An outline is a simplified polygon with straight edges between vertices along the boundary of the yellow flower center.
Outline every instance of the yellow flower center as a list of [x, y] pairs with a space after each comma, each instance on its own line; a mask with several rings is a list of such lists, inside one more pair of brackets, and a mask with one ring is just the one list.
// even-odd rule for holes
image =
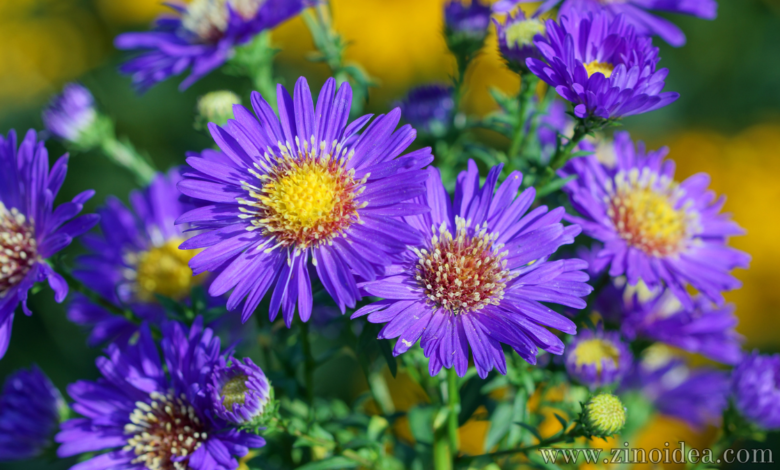
[[[324, 152], [324, 144], [320, 148], [320, 152], [310, 151], [308, 145], [304, 145], [303, 149], [295, 156], [291, 147], [281, 147], [282, 157], [266, 153], [265, 157], [272, 165], [255, 164], [264, 174], [259, 173], [253, 169], [249, 169], [249, 173], [262, 182], [261, 188], [244, 181], [243, 186], [251, 198], [239, 198], [238, 202], [246, 207], [242, 207], [243, 218], [250, 219], [252, 225], [249, 230], [262, 230], [263, 234], [269, 237], [269, 250], [279, 246], [293, 246], [298, 250], [329, 241], [343, 233], [353, 223], [359, 221], [358, 209], [366, 206], [355, 199], [363, 192], [368, 175], [361, 180], [355, 180], [354, 170], [345, 170], [346, 158], [335, 158]], [[340, 148], [334, 152], [338, 155]]]
[[232, 411], [234, 404], [244, 405], [246, 398], [246, 393], [249, 389], [246, 385], [247, 376], [242, 374], [232, 378], [223, 386], [220, 394], [223, 399], [223, 405], [227, 410]]
[[456, 217], [457, 232], [454, 238], [444, 224], [438, 229], [438, 235], [434, 232], [429, 250], [413, 248], [418, 258], [415, 276], [417, 281], [432, 304], [455, 314], [479, 310], [488, 305], [498, 305], [503, 296], [506, 283], [515, 277], [506, 267], [505, 252], [500, 251], [503, 245], [494, 243], [498, 234], [489, 234], [486, 227], [476, 227], [473, 237], [467, 234], [467, 222], [460, 217]]
[[542, 21], [535, 19], [529, 19], [522, 21], [517, 21], [507, 25], [505, 32], [507, 44], [518, 48], [524, 46], [533, 44], [533, 38], [538, 34], [542, 34], [546, 31], [544, 23]]
[[155, 300], [155, 294], [161, 295], [178, 300], [182, 299], [188, 295], [192, 287], [200, 283], [204, 278], [205, 274], [194, 276], [188, 264], [191, 259], [197, 254], [199, 250], [179, 250], [179, 246], [183, 241], [182, 239], [174, 238], [161, 245], [139, 254], [138, 258], [136, 283], [138, 299], [144, 302], [151, 302]]
[[619, 351], [611, 342], [601, 339], [594, 338], [582, 341], [577, 344], [573, 352], [577, 366], [588, 365], [594, 365], [598, 374], [602, 369], [602, 362], [604, 359], [611, 360], [613, 364], [617, 367], [619, 358]]
[[614, 65], [610, 63], [595, 61], [583, 64], [588, 74], [589, 79], [594, 73], [602, 73], [606, 79], [610, 77], [614, 69]]
[[668, 256], [678, 253], [696, 224], [695, 215], [689, 214], [685, 207], [675, 208], [679, 195], [677, 185], [665, 178], [659, 178], [657, 174], [645, 171], [641, 174], [635, 169], [628, 173], [622, 172], [615, 177], [616, 186], [615, 193], [610, 202], [607, 212], [620, 236], [630, 245], [640, 249], [651, 256]]

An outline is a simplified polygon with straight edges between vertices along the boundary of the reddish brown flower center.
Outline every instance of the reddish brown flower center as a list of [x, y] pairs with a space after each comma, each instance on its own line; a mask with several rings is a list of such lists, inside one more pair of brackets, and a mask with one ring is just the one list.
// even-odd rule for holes
[[255, 16], [265, 0], [193, 0], [188, 6], [182, 18], [182, 24], [184, 28], [198, 36], [202, 40], [206, 42], [215, 42], [222, 38], [227, 30], [230, 18], [228, 7], [245, 20], [250, 20]]
[[4, 204], [0, 201], [0, 298], [4, 297], [9, 290], [20, 283], [37, 259], [37, 243], [32, 222], [14, 208], [8, 210]]
[[[355, 180], [354, 170], [347, 170], [345, 166], [349, 157], [344, 149], [340, 157], [334, 157], [324, 151], [324, 142], [318, 150], [312, 143], [312, 149], [306, 143], [296, 151], [280, 144], [281, 156], [266, 152], [265, 159], [271, 164], [259, 163], [254, 164], [261, 173], [249, 168], [250, 173], [261, 182], [258, 186], [242, 181], [243, 188], [248, 192], [249, 198], [241, 198], [237, 201], [242, 205], [243, 218], [249, 219], [252, 225], [248, 230], [261, 230], [268, 238], [268, 242], [262, 247], [270, 250], [279, 246], [292, 247], [299, 250], [329, 242], [359, 220], [358, 209], [366, 206], [357, 201], [357, 197], [363, 192], [368, 175], [361, 180]], [[342, 148], [336, 147], [334, 155], [338, 156]]]
[[[204, 425], [185, 396], [175, 397], [172, 392], [164, 395], [152, 391], [150, 403], [136, 402], [136, 408], [130, 416], [131, 423], [125, 425], [124, 431], [129, 437], [123, 450], [134, 451], [136, 456], [132, 463], [142, 463], [150, 470], [185, 470], [189, 469], [186, 457], [190, 456], [208, 437]], [[177, 457], [185, 457], [180, 462], [173, 461]]]
[[498, 234], [489, 234], [486, 227], [476, 227], [473, 235], [468, 235], [468, 223], [460, 217], [456, 217], [456, 233], [454, 238], [443, 223], [436, 234], [435, 227], [429, 249], [414, 249], [418, 259], [416, 267], [416, 279], [433, 305], [456, 314], [478, 311], [488, 305], [498, 305], [502, 298], [507, 283], [515, 277], [506, 267], [505, 252], [500, 252], [504, 245], [495, 243]]

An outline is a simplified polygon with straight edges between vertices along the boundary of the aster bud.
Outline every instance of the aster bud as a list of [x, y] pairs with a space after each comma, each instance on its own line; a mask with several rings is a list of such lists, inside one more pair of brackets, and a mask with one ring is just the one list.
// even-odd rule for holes
[[448, 47], [458, 57], [469, 58], [481, 49], [487, 36], [492, 11], [489, 6], [482, 4], [480, 0], [451, 0], [445, 6], [445, 36]]
[[539, 34], [544, 35], [546, 30], [544, 22], [536, 18], [527, 18], [521, 9], [507, 17], [503, 24], [494, 19], [493, 22], [496, 28], [500, 53], [507, 63], [508, 68], [521, 74], [529, 71], [525, 60], [530, 57], [542, 58], [534, 42], [534, 38]]
[[47, 130], [56, 137], [69, 143], [83, 147], [90, 148], [100, 142], [99, 116], [95, 108], [94, 97], [88, 89], [78, 83], [72, 83], [65, 86], [60, 94], [55, 96], [44, 110], [42, 114], [42, 119]]
[[630, 368], [632, 363], [632, 354], [617, 332], [611, 331], [604, 331], [600, 328], [596, 330], [585, 330], [578, 334], [566, 348], [565, 355], [565, 365], [568, 374], [582, 384], [592, 389], [616, 383], [623, 378]]
[[455, 104], [452, 87], [438, 84], [430, 84], [413, 88], [398, 105], [401, 109], [403, 117], [420, 133], [438, 137], [445, 135], [450, 129], [455, 111]]
[[208, 93], [199, 98], [197, 105], [198, 116], [196, 120], [196, 128], [205, 129], [210, 121], [221, 126], [226, 124], [228, 120], [233, 118], [233, 106], [237, 104], [241, 104], [241, 98], [231, 91], [225, 90], [221, 90]]
[[603, 438], [611, 436], [617, 433], [624, 427], [626, 420], [626, 409], [619, 398], [609, 393], [605, 393], [593, 396], [583, 405], [583, 409], [580, 418], [580, 423], [583, 427], [587, 435], [599, 437]]
[[269, 382], [263, 371], [248, 358], [244, 358], [243, 362], [235, 359], [214, 369], [208, 388], [212, 401], [213, 410], [217, 416], [231, 423], [238, 425], [250, 425], [259, 424], [268, 407], [273, 395]]

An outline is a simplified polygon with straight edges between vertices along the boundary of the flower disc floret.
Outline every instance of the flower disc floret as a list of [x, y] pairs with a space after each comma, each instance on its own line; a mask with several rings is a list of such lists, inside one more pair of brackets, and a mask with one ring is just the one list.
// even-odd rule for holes
[[248, 357], [242, 360], [230, 359], [229, 364], [225, 361], [213, 371], [208, 388], [213, 404], [213, 411], [223, 419], [236, 425], [257, 424], [261, 419], [272, 396], [272, 391], [269, 381], [261, 369]]
[[630, 368], [633, 358], [627, 346], [620, 338], [619, 334], [615, 332], [606, 332], [601, 329], [581, 331], [568, 346], [565, 355], [565, 363], [568, 374], [579, 382], [592, 388], [614, 384], [623, 378]]
[[215, 42], [223, 37], [228, 28], [231, 12], [236, 14], [242, 19], [248, 21], [256, 15], [264, 0], [192, 0], [187, 6], [182, 18], [182, 27], [194, 34], [201, 40], [205, 42]]
[[[259, 187], [244, 181], [243, 186], [248, 193], [249, 198], [238, 199], [245, 206], [242, 210], [250, 220], [253, 230], [259, 229], [270, 241], [273, 246], [293, 247], [300, 250], [323, 243], [330, 243], [334, 237], [340, 236], [354, 223], [359, 223], [358, 209], [366, 206], [367, 202], [359, 203], [356, 198], [365, 190], [364, 184], [369, 175], [356, 181], [354, 169], [346, 169], [346, 149], [335, 147], [336, 158], [325, 152], [326, 143], [319, 144], [319, 153], [309, 149], [308, 145], [295, 157], [293, 148], [279, 145], [281, 156], [268, 153], [264, 156], [267, 162], [256, 163], [262, 174], [250, 168], [249, 172], [262, 183]], [[317, 149], [312, 142], [312, 149]]]
[[418, 257], [417, 272], [415, 278], [424, 291], [433, 306], [457, 314], [478, 311], [488, 305], [498, 305], [502, 299], [506, 285], [514, 276], [506, 267], [506, 252], [502, 252], [503, 244], [495, 243], [499, 235], [487, 233], [487, 223], [481, 228], [477, 226], [471, 235], [468, 231], [468, 222], [460, 217], [456, 217], [456, 233], [454, 238], [444, 223], [439, 227], [438, 234], [434, 233], [429, 248], [412, 248]]
[[136, 299], [142, 302], [155, 302], [155, 294], [157, 294], [177, 300], [181, 300], [190, 294], [192, 288], [203, 281], [204, 276], [193, 276], [192, 271], [188, 264], [191, 259], [198, 253], [194, 251], [182, 250], [178, 248], [185, 239], [174, 237], [159, 246], [155, 246], [134, 255], [137, 260], [135, 278]]
[[37, 243], [31, 222], [15, 208], [9, 209], [0, 201], [0, 298], [4, 297], [11, 288], [19, 284], [38, 260], [37, 249]]

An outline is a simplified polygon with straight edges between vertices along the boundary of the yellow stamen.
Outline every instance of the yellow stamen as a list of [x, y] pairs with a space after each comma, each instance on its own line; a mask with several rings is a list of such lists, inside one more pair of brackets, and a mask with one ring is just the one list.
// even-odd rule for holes
[[612, 343], [602, 339], [588, 339], [577, 344], [573, 352], [577, 367], [587, 364], [595, 366], [597, 373], [600, 373], [602, 369], [602, 361], [605, 359], [610, 360], [617, 368], [619, 356], [619, 351]]
[[145, 302], [155, 301], [154, 293], [179, 300], [185, 297], [189, 294], [192, 287], [202, 282], [205, 274], [194, 276], [188, 264], [191, 259], [197, 254], [199, 250], [181, 250], [177, 247], [184, 241], [178, 238], [174, 238], [160, 246], [154, 247], [138, 256], [137, 275], [136, 282], [138, 299]]
[[250, 389], [245, 385], [248, 378], [246, 375], [239, 375], [231, 379], [223, 386], [220, 394], [223, 399], [223, 405], [227, 410], [232, 411], [234, 404], [244, 405], [246, 398], [246, 392]]
[[533, 42], [533, 38], [538, 34], [544, 34], [546, 30], [544, 23], [542, 21], [535, 19], [530, 19], [522, 21], [518, 21], [508, 24], [505, 31], [507, 44], [518, 48], [524, 46], [531, 45]]
[[614, 69], [615, 68], [613, 64], [605, 62], [600, 62], [595, 60], [591, 62], [583, 64], [588, 74], [589, 79], [594, 73], [602, 73], [606, 79], [610, 77]]

